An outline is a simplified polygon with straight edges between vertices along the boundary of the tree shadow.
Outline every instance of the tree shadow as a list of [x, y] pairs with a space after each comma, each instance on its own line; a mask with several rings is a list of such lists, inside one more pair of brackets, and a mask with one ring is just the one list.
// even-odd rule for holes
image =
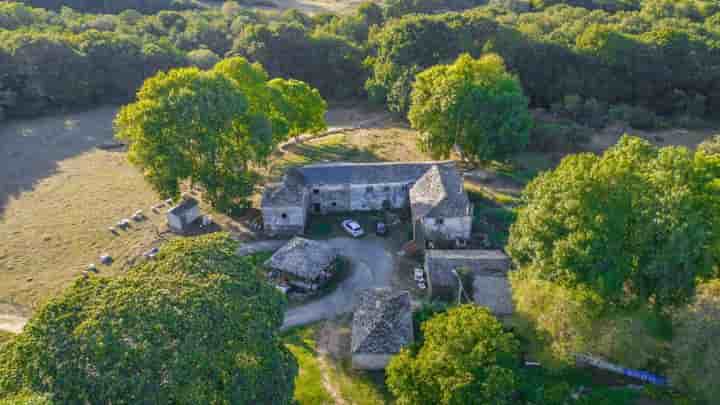
[[113, 131], [112, 122], [117, 110], [116, 106], [105, 106], [84, 112], [66, 113], [33, 119], [13, 120], [0, 127], [0, 220], [4, 217], [10, 199], [19, 197], [22, 193], [34, 190], [41, 181], [58, 173], [61, 161], [80, 155], [105, 143], [113, 142]]

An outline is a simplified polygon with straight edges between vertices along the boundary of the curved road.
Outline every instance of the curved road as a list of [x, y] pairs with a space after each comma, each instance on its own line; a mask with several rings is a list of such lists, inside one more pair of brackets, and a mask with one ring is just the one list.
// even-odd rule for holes
[[286, 329], [324, 319], [328, 319], [352, 311], [355, 303], [355, 293], [360, 290], [372, 287], [390, 286], [391, 275], [394, 267], [393, 255], [386, 247], [387, 242], [382, 239], [369, 235], [362, 239], [353, 239], [345, 237], [334, 238], [326, 241], [338, 250], [339, 254], [347, 258], [351, 266], [351, 275], [342, 282], [329, 294], [300, 306], [289, 309], [286, 313], [282, 329]]

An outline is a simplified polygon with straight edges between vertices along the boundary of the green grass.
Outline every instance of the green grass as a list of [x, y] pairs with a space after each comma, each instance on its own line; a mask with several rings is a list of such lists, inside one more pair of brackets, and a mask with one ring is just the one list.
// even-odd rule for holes
[[349, 361], [337, 363], [336, 361], [330, 369], [330, 374], [338, 386], [342, 396], [345, 400], [352, 404], [359, 405], [377, 405], [391, 403], [392, 399], [384, 384], [384, 373], [380, 372], [366, 372], [354, 370], [350, 367]]
[[[292, 329], [283, 334], [283, 342], [298, 360], [300, 370], [295, 382], [295, 398], [300, 405], [313, 404], [334, 404], [333, 399], [323, 385], [323, 374], [317, 349], [316, 336], [321, 324], [320, 323]], [[349, 361], [335, 361], [329, 357], [323, 358], [327, 363], [326, 369], [328, 381], [349, 404], [358, 405], [377, 405], [391, 403], [392, 399], [384, 384], [384, 373], [372, 373], [354, 370], [351, 367]]]
[[295, 400], [301, 405], [310, 405], [333, 404], [332, 398], [323, 385], [321, 368], [317, 357], [315, 336], [317, 331], [317, 325], [312, 325], [306, 327], [296, 328], [284, 333], [283, 338], [286, 346], [297, 359], [299, 366], [299, 372], [295, 382]]

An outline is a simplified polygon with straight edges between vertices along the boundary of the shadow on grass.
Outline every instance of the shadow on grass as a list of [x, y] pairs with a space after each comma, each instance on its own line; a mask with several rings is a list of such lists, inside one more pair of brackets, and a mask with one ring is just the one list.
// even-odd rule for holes
[[289, 153], [273, 163], [270, 173], [273, 176], [280, 176], [290, 167], [315, 163], [344, 161], [349, 162], [374, 162], [383, 160], [376, 153], [369, 149], [345, 144], [345, 135], [333, 136], [306, 143], [290, 145], [286, 148]]

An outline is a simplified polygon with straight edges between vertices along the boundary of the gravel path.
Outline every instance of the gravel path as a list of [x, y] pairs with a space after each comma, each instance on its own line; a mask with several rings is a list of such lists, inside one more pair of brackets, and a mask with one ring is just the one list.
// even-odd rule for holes
[[245, 256], [256, 253], [261, 252], [265, 252], [278, 250], [281, 247], [288, 241], [286, 240], [263, 240], [265, 241], [248, 242], [244, 243], [238, 248], [236, 252], [238, 256]]
[[346, 279], [331, 293], [304, 305], [289, 309], [286, 313], [282, 328], [285, 329], [310, 323], [320, 320], [333, 318], [341, 314], [347, 313], [353, 310], [355, 302], [355, 292], [372, 287], [390, 286], [391, 275], [394, 267], [393, 254], [387, 249], [385, 240], [370, 235], [362, 239], [353, 239], [345, 237], [331, 239], [327, 241], [349, 260], [353, 273]]

